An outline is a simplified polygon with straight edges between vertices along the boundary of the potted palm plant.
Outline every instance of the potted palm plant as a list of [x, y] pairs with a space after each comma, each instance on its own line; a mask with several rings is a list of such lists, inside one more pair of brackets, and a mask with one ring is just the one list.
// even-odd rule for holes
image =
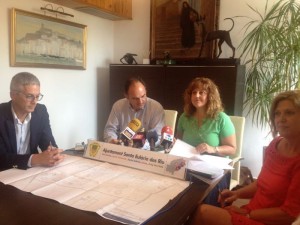
[[269, 122], [268, 115], [271, 102], [275, 94], [282, 91], [294, 89], [298, 87], [299, 83], [300, 49], [300, 7], [299, 0], [280, 0], [269, 8], [267, 0], [263, 14], [249, 5], [247, 6], [257, 15], [259, 19], [253, 19], [246, 17], [248, 21], [244, 27], [246, 35], [239, 46], [241, 50], [241, 56], [246, 66], [246, 81], [244, 105], [244, 110], [246, 114], [252, 116], [252, 122], [258, 125], [264, 126]]

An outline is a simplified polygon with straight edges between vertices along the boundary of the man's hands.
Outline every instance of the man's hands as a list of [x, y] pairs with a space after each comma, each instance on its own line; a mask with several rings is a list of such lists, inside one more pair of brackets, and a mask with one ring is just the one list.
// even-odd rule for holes
[[32, 167], [37, 166], [49, 166], [51, 167], [56, 165], [63, 161], [65, 155], [61, 154], [63, 151], [64, 150], [53, 147], [50, 145], [47, 149], [41, 153], [32, 155], [31, 164]]
[[124, 140], [124, 141], [117, 139], [111, 139], [109, 143], [114, 144], [120, 145], [124, 145], [129, 147], [133, 147], [133, 140], [126, 140], [128, 141]]
[[121, 145], [122, 141], [118, 139], [111, 139], [109, 142], [109, 143], [114, 144]]

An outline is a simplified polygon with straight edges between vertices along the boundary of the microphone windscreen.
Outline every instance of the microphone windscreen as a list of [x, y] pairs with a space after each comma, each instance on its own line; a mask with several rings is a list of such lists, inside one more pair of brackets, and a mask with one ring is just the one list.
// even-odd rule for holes
[[154, 129], [153, 131], [149, 131], [146, 133], [146, 137], [150, 145], [150, 150], [153, 151], [155, 150], [155, 144], [158, 139], [158, 135], [156, 131]]
[[144, 146], [145, 142], [145, 132], [139, 132], [135, 134], [132, 139], [133, 141], [133, 147], [138, 148], [142, 148]]
[[161, 131], [161, 144], [164, 148], [166, 152], [167, 151], [173, 142], [173, 130], [168, 126], [164, 126]]
[[173, 135], [173, 131], [171, 127], [169, 126], [164, 126], [161, 131], [161, 134], [166, 133], [172, 135]]
[[149, 142], [152, 140], [155, 142], [158, 140], [158, 135], [156, 131], [154, 129], [153, 131], [149, 131], [146, 133], [146, 137]]
[[133, 137], [141, 127], [141, 121], [136, 118], [134, 118], [134, 119], [130, 121], [126, 128], [122, 131], [120, 135], [120, 139], [121, 139], [125, 146], [129, 146], [129, 141], [131, 141]]
[[140, 129], [142, 124], [140, 120], [136, 118], [132, 119], [134, 120], [131, 120], [129, 124], [128, 123], [128, 127], [133, 131], [136, 132]]

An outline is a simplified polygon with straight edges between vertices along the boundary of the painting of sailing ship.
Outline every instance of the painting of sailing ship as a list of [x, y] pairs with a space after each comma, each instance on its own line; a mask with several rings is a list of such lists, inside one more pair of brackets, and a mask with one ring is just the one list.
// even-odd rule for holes
[[86, 69], [86, 26], [79, 24], [59, 19], [38, 14], [32, 13], [17, 9], [12, 9], [11, 55], [11, 66], [21, 66], [55, 68], [78, 69]]

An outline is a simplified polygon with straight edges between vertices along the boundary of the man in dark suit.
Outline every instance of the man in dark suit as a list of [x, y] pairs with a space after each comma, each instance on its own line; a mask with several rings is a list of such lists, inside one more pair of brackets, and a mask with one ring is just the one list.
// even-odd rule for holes
[[0, 104], [0, 170], [3, 170], [13, 168], [25, 169], [36, 166], [54, 166], [63, 160], [62, 149], [58, 149], [50, 127], [49, 116], [45, 105], [36, 103], [41, 100], [43, 96], [40, 92], [40, 83], [37, 77], [30, 73], [22, 72], [17, 74], [12, 78], [10, 86], [10, 93], [11, 101]]

